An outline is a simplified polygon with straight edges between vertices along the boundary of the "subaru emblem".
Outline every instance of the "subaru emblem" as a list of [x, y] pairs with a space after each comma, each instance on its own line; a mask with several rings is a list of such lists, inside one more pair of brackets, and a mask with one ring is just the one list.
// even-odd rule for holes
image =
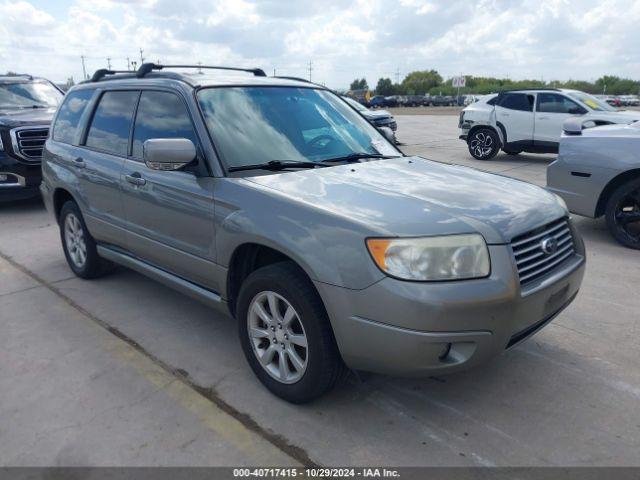
[[543, 252], [547, 255], [551, 255], [557, 251], [558, 245], [557, 241], [555, 237], [547, 237], [542, 240], [540, 246]]

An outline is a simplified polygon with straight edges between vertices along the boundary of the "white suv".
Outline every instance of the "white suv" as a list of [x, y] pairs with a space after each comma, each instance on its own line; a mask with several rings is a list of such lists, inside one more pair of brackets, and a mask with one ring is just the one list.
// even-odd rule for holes
[[459, 127], [461, 131], [460, 138], [467, 142], [470, 154], [476, 159], [487, 160], [495, 156], [500, 149], [513, 156], [523, 151], [533, 153], [557, 153], [564, 120], [571, 116], [579, 115], [594, 123], [586, 122], [586, 126], [592, 126], [621, 123], [629, 123], [640, 120], [640, 111], [619, 111], [598, 98], [580, 91], [563, 89], [526, 89], [506, 91], [486, 96], [465, 108], [460, 114]]

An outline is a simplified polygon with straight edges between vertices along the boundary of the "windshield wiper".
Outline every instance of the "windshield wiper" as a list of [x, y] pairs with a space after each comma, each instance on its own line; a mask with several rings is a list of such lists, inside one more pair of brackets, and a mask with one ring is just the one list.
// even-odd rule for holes
[[325, 167], [327, 166], [316, 162], [296, 161], [286, 161], [274, 160], [265, 163], [245, 165], [236, 166], [232, 166], [227, 169], [230, 172], [261, 169], [275, 171], [294, 168], [308, 168]]
[[359, 152], [355, 152], [344, 156], [322, 160], [322, 162], [357, 162], [362, 159], [372, 158], [385, 159], [393, 158], [397, 158], [401, 155], [393, 155], [393, 156], [376, 153]]

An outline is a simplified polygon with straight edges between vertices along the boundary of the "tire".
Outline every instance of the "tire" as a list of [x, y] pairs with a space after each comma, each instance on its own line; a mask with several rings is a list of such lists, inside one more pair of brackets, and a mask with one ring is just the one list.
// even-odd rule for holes
[[472, 133], [467, 139], [468, 149], [472, 157], [478, 160], [488, 160], [496, 156], [496, 155], [500, 149], [500, 141], [498, 136], [495, 131], [489, 128], [479, 128]]
[[[316, 290], [304, 273], [294, 263], [282, 262], [263, 267], [251, 273], [243, 283], [239, 293], [236, 309], [240, 342], [247, 360], [254, 373], [267, 389], [277, 396], [291, 403], [300, 404], [314, 400], [330, 390], [346, 370], [339, 353], [325, 308]], [[279, 312], [274, 320], [271, 305]], [[259, 336], [250, 337], [249, 329]], [[291, 307], [294, 315], [287, 315]], [[297, 341], [292, 339], [297, 334]], [[284, 369], [281, 362], [287, 365]], [[290, 321], [287, 326], [287, 316]]]
[[514, 156], [519, 154], [522, 152], [520, 151], [509, 150], [503, 149], [503, 152], [508, 155]]
[[621, 244], [629, 248], [636, 249], [640, 249], [640, 177], [625, 183], [616, 189], [608, 199], [605, 210], [605, 216], [608, 228], [612, 236]]
[[92, 279], [101, 276], [112, 268], [112, 264], [99, 256], [96, 247], [96, 243], [87, 228], [79, 208], [75, 202], [71, 201], [67, 201], [62, 208], [59, 217], [59, 222], [61, 238], [64, 253], [69, 266], [76, 276], [85, 279]]

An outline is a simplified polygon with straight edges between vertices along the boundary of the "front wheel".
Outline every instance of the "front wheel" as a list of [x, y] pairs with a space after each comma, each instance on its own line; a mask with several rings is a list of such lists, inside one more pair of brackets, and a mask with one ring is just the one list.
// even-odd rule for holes
[[467, 139], [469, 153], [477, 160], [488, 160], [494, 157], [498, 152], [500, 148], [500, 142], [496, 132], [488, 128], [482, 128], [473, 132]]
[[313, 285], [305, 275], [295, 264], [284, 262], [259, 268], [246, 279], [241, 288], [236, 309], [240, 341], [246, 358], [255, 375], [272, 393], [285, 400], [294, 403], [306, 403], [322, 395], [331, 389], [345, 370], [333, 334], [325, 308]]
[[605, 212], [606, 221], [610, 232], [615, 239], [624, 246], [635, 249], [640, 249], [640, 179], [634, 179], [618, 187], [608, 199]]

